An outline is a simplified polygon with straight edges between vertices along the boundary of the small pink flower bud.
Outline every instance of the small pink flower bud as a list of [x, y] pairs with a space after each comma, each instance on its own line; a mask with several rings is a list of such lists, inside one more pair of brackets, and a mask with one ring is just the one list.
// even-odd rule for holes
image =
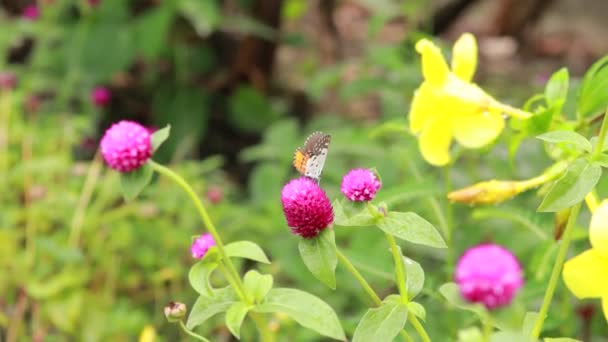
[[37, 5], [33, 4], [32, 4], [25, 7], [22, 13], [22, 17], [26, 19], [27, 20], [33, 21], [37, 20], [40, 14]]
[[523, 285], [523, 276], [521, 268], [515, 257], [507, 250], [500, 246], [492, 244], [483, 244], [472, 248], [465, 252], [458, 262], [456, 269], [455, 279], [460, 288], [460, 292], [464, 299], [470, 302], [483, 304], [488, 309], [493, 309], [510, 304], [514, 296]]
[[207, 191], [206, 194], [207, 199], [213, 204], [218, 204], [222, 201], [223, 197], [223, 192], [221, 187], [217, 186], [210, 186]]
[[282, 190], [281, 198], [284, 214], [286, 218], [288, 226], [291, 227], [292, 232], [305, 238], [312, 238], [318, 235], [320, 231], [328, 227], [334, 220], [333, 209], [330, 201], [325, 193], [315, 182], [305, 176], [291, 181], [284, 186]]
[[111, 93], [109, 89], [105, 87], [99, 86], [94, 88], [91, 92], [91, 100], [94, 104], [95, 106], [100, 107], [104, 107], [108, 105], [111, 99]]
[[353, 169], [343, 177], [341, 188], [341, 192], [351, 201], [369, 201], [373, 199], [381, 186], [380, 182], [372, 171], [367, 169]]
[[106, 162], [111, 168], [121, 172], [130, 172], [142, 166], [149, 159], [152, 154], [152, 147], [150, 134], [146, 128], [139, 124], [131, 121], [121, 121], [111, 126], [105, 133], [100, 144], [102, 154]]
[[216, 245], [216, 244], [211, 234], [207, 233], [201, 236], [194, 241], [191, 247], [191, 251], [193, 258], [200, 259], [204, 257], [204, 256], [211, 247]]
[[13, 73], [9, 72], [0, 72], [0, 91], [6, 90], [10, 90], [15, 88], [17, 80], [15, 75]]
[[185, 304], [177, 302], [170, 302], [164, 309], [164, 313], [166, 317], [169, 322], [177, 322], [182, 320], [186, 315], [187, 311], [187, 307]]

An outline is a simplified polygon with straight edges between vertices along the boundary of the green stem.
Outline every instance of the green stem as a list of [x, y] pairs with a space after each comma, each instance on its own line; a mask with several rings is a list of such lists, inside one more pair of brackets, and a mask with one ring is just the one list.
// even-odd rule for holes
[[491, 336], [493, 329], [493, 321], [491, 315], [487, 312], [486, 311], [486, 316], [484, 320], [483, 321], [483, 341], [485, 342], [489, 342], [491, 338]]
[[[228, 257], [223, 243], [220, 236], [217, 231], [206, 210], [198, 196], [188, 183], [178, 174], [166, 167], [157, 163], [150, 159], [148, 162], [158, 173], [169, 178], [182, 188], [190, 198], [197, 210], [199, 215], [205, 226], [214, 239], [217, 248], [222, 260], [225, 261], [228, 271], [235, 281], [235, 291], [245, 294], [244, 286], [240, 277], [229, 257]], [[252, 304], [251, 299], [246, 296], [242, 299], [248, 304]]]
[[414, 314], [411, 314], [407, 316], [410, 323], [411, 323], [414, 328], [418, 333], [423, 341], [426, 342], [431, 342], [431, 339], [418, 319]]
[[183, 321], [179, 320], [179, 325], [184, 332], [191, 337], [197, 340], [206, 342], [210, 342], [209, 340], [195, 333], [190, 330], [184, 325]]
[[608, 131], [608, 119], [606, 118], [608, 113], [608, 109], [607, 109], [603, 119], [595, 150], [593, 151], [593, 155], [592, 155], [594, 159], [598, 157], [601, 155], [603, 147], [604, 142], [606, 138], [606, 135]]
[[[253, 305], [252, 299], [247, 296], [242, 280], [227, 254], [223, 243], [219, 234], [198, 196], [188, 183], [178, 174], [172, 170], [151, 160], [147, 161], [153, 168], [157, 172], [171, 179], [187, 193], [195, 206], [204, 224], [209, 232], [213, 237], [222, 260], [219, 267], [223, 267], [226, 278], [235, 291], [240, 295], [245, 304], [249, 305]], [[266, 324], [265, 319], [262, 315], [254, 314], [249, 314], [255, 321], [263, 341], [268, 342], [272, 342], [274, 339]]]
[[79, 242], [86, 210], [90, 202], [94, 190], [99, 178], [102, 168], [102, 164], [100, 160], [100, 153], [98, 151], [89, 167], [83, 187], [70, 225], [69, 245], [76, 248]]
[[[451, 273], [454, 268], [454, 259], [453, 242], [453, 207], [451, 202], [446, 198], [446, 235], [445, 233], [447, 249], [446, 264], [448, 272], [448, 277], [451, 281]], [[451, 181], [450, 170], [450, 166], [446, 166], [444, 169], [445, 189], [445, 193], [448, 194], [451, 190], [452, 186]]]
[[[377, 306], [381, 306], [382, 301], [370, 285], [345, 255], [338, 249], [336, 249], [338, 259], [342, 264], [353, 276], [359, 283], [366, 293], [374, 303]], [[412, 339], [406, 331], [403, 329], [400, 333], [403, 338], [407, 341], [412, 341]], [[409, 315], [411, 323], [411, 317], [414, 315]]]
[[218, 266], [225, 278], [232, 288], [236, 291], [238, 296], [242, 299], [246, 297], [245, 293], [241, 291], [239, 287], [236, 282], [238, 281], [236, 281], [228, 270], [224, 262], [221, 260], [218, 264]]
[[338, 259], [342, 264], [353, 276], [359, 283], [366, 293], [374, 303], [375, 305], [379, 306], [382, 304], [382, 300], [380, 298], [371, 287], [367, 281], [363, 277], [360, 273], [342, 252], [338, 249], [336, 249]]
[[387, 239], [389, 243], [392, 254], [395, 267], [395, 274], [398, 287], [401, 298], [401, 302], [406, 305], [409, 301], [407, 292], [406, 275], [403, 267], [402, 256], [399, 248], [393, 236], [387, 233], [385, 233]]
[[582, 202], [575, 205], [572, 209], [565, 229], [562, 236], [562, 240], [550, 278], [549, 283], [545, 292], [542, 305], [537, 319], [532, 331], [531, 335], [534, 340], [538, 339], [542, 330], [544, 322], [548, 312], [559, 278], [565, 259], [571, 239], [572, 232], [582, 204]]

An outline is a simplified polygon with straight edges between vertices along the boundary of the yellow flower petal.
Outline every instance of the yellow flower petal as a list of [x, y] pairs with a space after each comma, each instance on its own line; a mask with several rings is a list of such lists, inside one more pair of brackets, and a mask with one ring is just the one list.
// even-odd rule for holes
[[449, 69], [447, 64], [438, 47], [430, 41], [426, 39], [422, 39], [416, 43], [416, 51], [420, 53], [422, 57], [421, 63], [422, 65], [422, 70], [425, 80], [439, 87], [446, 79], [449, 73]]
[[475, 38], [471, 33], [464, 33], [455, 43], [453, 49], [451, 65], [452, 71], [457, 77], [466, 82], [470, 82], [472, 79], [476, 69], [477, 63], [477, 56], [478, 52], [477, 45]]
[[607, 294], [603, 296], [602, 301], [602, 307], [605, 318], [608, 323], [608, 294]]
[[453, 118], [453, 133], [456, 140], [465, 147], [470, 148], [480, 148], [494, 141], [504, 127], [504, 121], [500, 112], [498, 111], [485, 111], [480, 113], [477, 115], [458, 115]]
[[565, 284], [574, 295], [579, 298], [591, 298], [600, 297], [607, 293], [606, 284], [608, 284], [608, 258], [603, 257], [593, 249], [590, 249], [569, 260], [565, 263], [562, 274]]
[[448, 118], [444, 116], [434, 118], [423, 130], [419, 138], [419, 147], [422, 155], [426, 161], [435, 166], [442, 166], [448, 164], [450, 160], [449, 150], [452, 138], [451, 125]]
[[438, 109], [438, 105], [440, 104], [439, 99], [431, 85], [425, 82], [415, 91], [411, 106], [409, 116], [410, 128], [413, 133], [419, 133], [431, 119], [441, 113]]
[[591, 244], [596, 251], [606, 257], [608, 257], [608, 200], [603, 200], [597, 208], [591, 219], [589, 231], [589, 237]]

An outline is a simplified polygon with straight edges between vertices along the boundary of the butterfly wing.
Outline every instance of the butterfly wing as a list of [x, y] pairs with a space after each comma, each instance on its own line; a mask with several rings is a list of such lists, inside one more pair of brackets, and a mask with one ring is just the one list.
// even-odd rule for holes
[[329, 144], [331, 140], [331, 136], [320, 132], [314, 132], [306, 139], [304, 146], [304, 153], [309, 156], [306, 162], [304, 176], [314, 179], [318, 184], [321, 174], [322, 173], [327, 156]]
[[306, 166], [309, 159], [309, 156], [305, 154], [303, 150], [301, 148], [297, 148], [294, 154], [293, 163], [294, 168], [300, 173], [300, 174], [305, 175], [306, 170]]

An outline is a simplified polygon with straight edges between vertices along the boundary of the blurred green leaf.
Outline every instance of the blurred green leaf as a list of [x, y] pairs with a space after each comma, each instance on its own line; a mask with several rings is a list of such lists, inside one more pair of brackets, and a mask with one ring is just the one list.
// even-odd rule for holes
[[561, 68], [561, 69], [552, 74], [545, 87], [545, 97], [548, 103], [551, 104], [556, 101], [561, 100], [565, 101], [568, 92], [569, 74], [567, 68]]
[[424, 321], [426, 320], [426, 309], [420, 304], [416, 302], [413, 301], [409, 301], [407, 305], [409, 313], [413, 314], [417, 317]]
[[188, 19], [200, 36], [205, 37], [209, 35], [219, 24], [221, 20], [221, 14], [216, 0], [207, 0], [203, 1], [195, 0], [178, 0], [178, 9], [183, 16]]
[[398, 335], [400, 330], [404, 327], [408, 316], [408, 307], [400, 302], [400, 297], [396, 295], [390, 295], [385, 299], [380, 307], [369, 309], [358, 324], [353, 336], [353, 342], [382, 341], [392, 341]]
[[207, 296], [213, 296], [214, 290], [210, 283], [210, 278], [213, 271], [218, 267], [218, 263], [214, 261], [207, 261], [203, 259], [192, 266], [189, 272], [188, 276], [190, 284], [200, 295]]
[[333, 309], [321, 299], [311, 294], [296, 289], [286, 288], [277, 288], [271, 290], [266, 297], [263, 303], [257, 306], [254, 311], [264, 313], [283, 313], [287, 315], [303, 326], [326, 336], [339, 340], [346, 341], [345, 335], [339, 320]]
[[571, 206], [582, 201], [587, 194], [595, 187], [602, 173], [601, 167], [596, 164], [590, 164], [586, 159], [580, 158], [571, 163], [563, 176], [554, 183], [540, 205], [537, 210], [543, 212], [554, 212]]
[[444, 283], [439, 289], [439, 291], [448, 302], [458, 308], [470, 311], [475, 313], [481, 320], [485, 319], [487, 314], [486, 310], [482, 305], [478, 304], [471, 304], [463, 300], [461, 296], [460, 291], [457, 284], [453, 283]]
[[136, 50], [146, 58], [152, 59], [157, 57], [167, 45], [167, 33], [173, 18], [173, 10], [172, 6], [165, 5], [161, 5], [146, 12], [141, 15], [136, 17], [132, 24], [133, 33]]
[[330, 228], [326, 228], [314, 238], [306, 239], [302, 238], [299, 242], [299, 250], [303, 261], [312, 274], [323, 283], [332, 289], [336, 288], [335, 270], [337, 265], [337, 258], [334, 229]]
[[604, 110], [608, 105], [608, 93], [604, 90], [608, 88], [608, 68], [605, 67], [608, 65], [608, 56], [605, 56], [594, 63], [584, 75], [578, 94], [577, 109], [581, 116], [585, 117]]
[[234, 336], [238, 339], [240, 339], [240, 329], [243, 322], [247, 314], [250, 309], [247, 305], [242, 302], [236, 302], [229, 307], [226, 313], [225, 320], [226, 325], [232, 334]]
[[245, 290], [247, 294], [252, 296], [254, 300], [258, 303], [262, 302], [265, 297], [271, 289], [273, 285], [273, 279], [272, 275], [261, 275], [258, 271], [254, 270], [250, 270], [245, 274], [244, 279], [244, 284]]
[[218, 313], [224, 312], [236, 302], [236, 296], [233, 290], [229, 287], [223, 288], [215, 291], [213, 296], [202, 295], [198, 297], [191, 310], [186, 323], [187, 329], [192, 329], [200, 325]]
[[225, 247], [226, 254], [230, 257], [235, 257], [244, 258], [256, 261], [263, 263], [270, 264], [270, 262], [268, 258], [261, 247], [255, 243], [250, 241], [238, 241], [227, 244]]
[[567, 143], [572, 145], [578, 149], [583, 151], [592, 152], [592, 146], [590, 142], [583, 136], [575, 132], [571, 131], [551, 131], [537, 136], [538, 139], [548, 142], [553, 143]]
[[249, 133], [261, 132], [273, 122], [277, 120], [281, 115], [280, 111], [275, 110], [267, 97], [251, 86], [242, 86], [237, 88], [230, 98], [229, 103], [230, 112], [229, 118], [232, 125], [241, 131]]
[[404, 268], [406, 275], [406, 285], [409, 299], [413, 299], [420, 293], [423, 288], [425, 279], [425, 275], [424, 271], [419, 263], [405, 256], [402, 256], [402, 260]]
[[124, 197], [127, 201], [131, 201], [135, 199], [151, 181], [154, 172], [152, 167], [147, 163], [136, 169], [127, 173], [122, 172], [120, 175], [121, 183], [121, 187], [122, 193]]
[[163, 128], [156, 131], [151, 135], [151, 142], [153, 150], [154, 151], [155, 151], [169, 138], [170, 134], [170, 129], [171, 127], [172, 126], [168, 125]]
[[433, 225], [418, 215], [412, 212], [402, 213], [404, 212], [390, 212], [387, 216], [381, 219], [377, 222], [377, 226], [383, 231], [396, 237], [411, 242], [437, 248], [446, 248], [446, 244], [441, 236]]
[[352, 208], [352, 203], [344, 199], [340, 200], [335, 199], [333, 203], [334, 215], [334, 224], [340, 226], [348, 226], [352, 227], [363, 226], [373, 226], [376, 222], [375, 218], [373, 217], [365, 207], [361, 208]]

